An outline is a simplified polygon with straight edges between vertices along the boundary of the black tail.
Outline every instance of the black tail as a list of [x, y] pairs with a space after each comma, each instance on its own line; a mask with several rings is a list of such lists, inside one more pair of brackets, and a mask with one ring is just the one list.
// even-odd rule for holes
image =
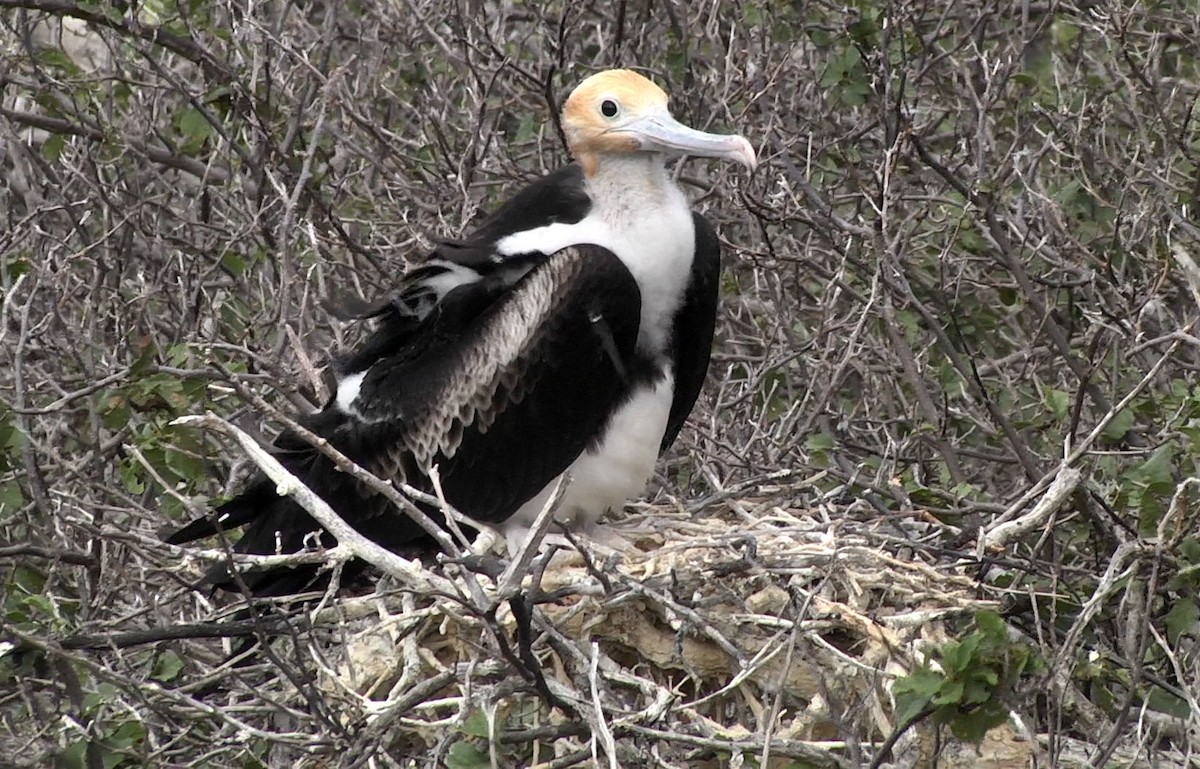
[[165, 538], [168, 544], [181, 545], [203, 538], [216, 535], [220, 531], [233, 531], [259, 517], [262, 511], [276, 496], [268, 483], [254, 482], [247, 490], [237, 497], [217, 507], [211, 514], [194, 520]]
[[[166, 543], [180, 545], [223, 532], [232, 534], [241, 528], [246, 527], [232, 548], [237, 553], [256, 554], [293, 553], [317, 542], [328, 548], [336, 544], [302, 508], [289, 498], [278, 496], [272, 483], [265, 476], [255, 479], [242, 494], [216, 508], [207, 516], [194, 520], [165, 538]], [[242, 581], [253, 595], [260, 597], [283, 596], [321, 588], [329, 582], [320, 578], [320, 569], [315, 564], [292, 567], [243, 572]], [[208, 569], [197, 585], [232, 591], [241, 589], [226, 563], [216, 563]]]
[[[223, 532], [236, 541], [232, 547], [235, 553], [264, 555], [297, 553], [315, 547], [332, 548], [338, 543], [295, 500], [277, 495], [276, 484], [260, 474], [236, 497], [214, 509], [209, 515], [192, 521], [164, 538], [167, 543], [179, 545]], [[307, 445], [309, 456], [301, 457], [299, 452], [285, 451], [277, 454], [287, 467], [333, 508], [341, 518], [367, 538], [387, 548], [416, 555], [427, 550], [433, 541], [404, 513], [393, 508], [382, 495], [364, 494], [352, 477], [340, 471]], [[314, 563], [290, 567], [243, 571], [240, 580], [255, 597], [276, 597], [327, 588], [330, 571]], [[210, 567], [196, 586], [239, 592], [241, 587], [225, 562], [219, 562]], [[360, 580], [365, 573], [365, 564], [353, 560], [342, 568], [343, 585]], [[431, 509], [427, 513], [440, 520], [441, 515]]]

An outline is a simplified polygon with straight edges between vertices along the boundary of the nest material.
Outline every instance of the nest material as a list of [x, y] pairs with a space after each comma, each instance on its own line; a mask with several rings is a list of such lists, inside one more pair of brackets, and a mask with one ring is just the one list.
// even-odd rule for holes
[[[738, 755], [801, 759], [820, 766], [848, 766], [844, 734], [874, 734], [881, 740], [895, 728], [889, 683], [907, 672], [931, 645], [948, 639], [943, 621], [999, 605], [957, 566], [917, 561], [868, 526], [850, 521], [820, 521], [775, 507], [755, 525], [720, 517], [693, 519], [666, 509], [617, 527], [635, 546], [615, 554], [601, 548], [558, 552], [534, 585], [532, 576], [522, 585], [526, 595], [556, 596], [536, 605], [534, 651], [551, 691], [580, 713], [587, 726], [576, 731], [560, 711], [534, 706], [530, 686], [489, 653], [497, 634], [515, 646], [519, 628], [507, 604], [500, 603], [492, 623], [464, 611], [460, 601], [436, 598], [420, 618], [388, 614], [348, 637], [341, 666], [326, 687], [363, 697], [372, 718], [392, 725], [383, 730], [395, 739], [436, 741], [450, 717], [465, 722], [473, 711], [489, 713], [491, 735], [557, 726], [542, 743], [560, 757], [585, 748], [598, 732], [607, 732], [618, 754], [633, 762], [657, 749], [694, 762]], [[1036, 743], [999, 729], [967, 763], [940, 766], [1011, 766], [1034, 755]], [[917, 729], [895, 754], [899, 765], [917, 766], [945, 747], [946, 734]], [[413, 688], [441, 674], [448, 683], [427, 698], [425, 709], [411, 700]], [[400, 701], [409, 709], [401, 715], [391, 704]]]

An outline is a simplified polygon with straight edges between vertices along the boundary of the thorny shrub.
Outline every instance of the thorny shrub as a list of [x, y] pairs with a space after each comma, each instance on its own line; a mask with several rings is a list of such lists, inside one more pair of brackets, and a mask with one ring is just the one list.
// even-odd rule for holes
[[[1038, 734], [1094, 739], [1104, 752], [1143, 729], [1157, 746], [1182, 746], [1198, 731], [1196, 486], [1200, 433], [1196, 291], [1186, 269], [1200, 254], [1194, 218], [1200, 186], [1200, 6], [1195, 2], [993, 4], [970, 0], [942, 2], [462, 3], [85, 3], [0, 0], [0, 287], [0, 575], [3, 591], [0, 721], [6, 753], [30, 765], [255, 765], [279, 742], [327, 753], [354, 733], [330, 701], [284, 710], [250, 697], [222, 716], [194, 710], [186, 662], [220, 660], [213, 642], [121, 646], [111, 635], [206, 619], [177, 552], [155, 544], [157, 534], [232, 491], [246, 464], [215, 438], [172, 422], [207, 409], [269, 435], [274, 428], [230, 386], [237, 382], [292, 412], [321, 402], [329, 390], [323, 366], [358, 333], [327, 309], [348, 296], [380, 298], [437, 235], [457, 235], [522, 182], [566, 162], [556, 113], [570, 87], [598, 67], [641, 66], [669, 91], [676, 117], [699, 128], [745, 133], [763, 158], [757, 174], [693, 160], [680, 168], [681, 182], [720, 232], [726, 254], [718, 340], [709, 384], [685, 434], [662, 466], [661, 493], [703, 511], [729, 489], [769, 488], [776, 505], [820, 508], [904, 532], [903, 520], [934, 520], [937, 537], [907, 543], [915, 557], [956, 552], [980, 583], [1009, 591], [1005, 620], [1046, 658], [1052, 694], [1015, 703]], [[1025, 511], [1065, 458], [1085, 476], [1058, 510], [1000, 550], [976, 552], [976, 532]], [[83, 636], [110, 640], [89, 651], [61, 645]]]

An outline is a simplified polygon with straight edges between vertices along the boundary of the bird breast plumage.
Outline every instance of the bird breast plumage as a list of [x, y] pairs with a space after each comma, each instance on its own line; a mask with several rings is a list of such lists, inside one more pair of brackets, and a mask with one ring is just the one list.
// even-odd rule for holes
[[[690, 279], [695, 247], [695, 226], [687, 200], [680, 189], [663, 177], [661, 184], [639, 196], [624, 188], [618, 196], [607, 178], [589, 181], [589, 190], [595, 203], [585, 219], [573, 224], [559, 222], [507, 236], [496, 243], [497, 251], [506, 256], [537, 251], [550, 254], [572, 245], [591, 243], [609, 249], [623, 262], [639, 286], [642, 306], [638, 348], [656, 357], [665, 354], [672, 323]], [[621, 201], [618, 206], [608, 201]]]

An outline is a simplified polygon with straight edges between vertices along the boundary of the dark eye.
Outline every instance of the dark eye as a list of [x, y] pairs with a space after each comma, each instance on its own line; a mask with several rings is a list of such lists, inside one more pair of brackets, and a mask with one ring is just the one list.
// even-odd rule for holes
[[618, 112], [618, 106], [616, 102], [610, 99], [606, 99], [601, 104], [600, 109], [603, 116], [610, 118], [616, 116]]

